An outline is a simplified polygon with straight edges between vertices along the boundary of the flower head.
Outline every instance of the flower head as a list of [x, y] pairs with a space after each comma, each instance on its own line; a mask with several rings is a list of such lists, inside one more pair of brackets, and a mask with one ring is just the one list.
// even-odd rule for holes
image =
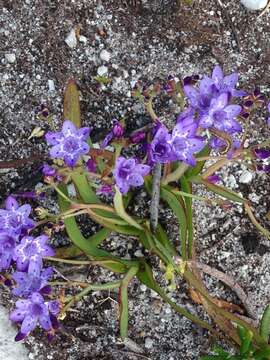
[[34, 221], [29, 218], [29, 215], [31, 211], [31, 205], [27, 204], [20, 206], [14, 197], [10, 196], [6, 199], [5, 206], [6, 204], [6, 209], [0, 209], [0, 232], [6, 232], [10, 234], [17, 237], [24, 233], [28, 230], [34, 227]]
[[39, 276], [42, 266], [42, 257], [49, 256], [54, 256], [54, 251], [51, 247], [46, 244], [48, 237], [44, 235], [35, 238], [30, 236], [26, 236], [22, 238], [21, 242], [15, 249], [13, 258], [16, 262], [18, 271], [28, 271], [28, 273], [37, 276]]
[[194, 153], [198, 152], [204, 148], [205, 144], [204, 139], [201, 137], [196, 135], [198, 124], [194, 121], [193, 117], [188, 117], [183, 120], [177, 123], [173, 130], [171, 140], [171, 145], [175, 160], [180, 160], [192, 166], [195, 166], [196, 162], [194, 155]]
[[0, 271], [8, 269], [11, 264], [14, 252], [16, 241], [14, 237], [7, 233], [0, 233]]
[[238, 105], [228, 105], [228, 93], [223, 93], [217, 97], [212, 99], [210, 105], [209, 110], [204, 114], [200, 116], [200, 126], [206, 128], [213, 127], [220, 131], [223, 131], [229, 133], [241, 132], [242, 128], [241, 126], [235, 119], [241, 112], [242, 108]]
[[212, 93], [216, 96], [218, 96], [223, 93], [227, 93], [229, 97], [233, 96], [234, 97], [241, 97], [246, 95], [245, 91], [235, 89], [236, 86], [238, 81], [238, 75], [237, 73], [233, 73], [229, 75], [225, 76], [224, 75], [222, 70], [220, 66], [215, 66], [212, 73], [212, 77], [210, 78], [206, 76], [202, 79], [201, 84], [201, 86], [205, 88], [207, 92]]
[[124, 133], [124, 129], [121, 123], [115, 119], [113, 121], [113, 127], [111, 131], [107, 134], [102, 143], [101, 146], [102, 149], [106, 147], [111, 141], [114, 138], [118, 139], [122, 137]]
[[126, 194], [131, 186], [137, 187], [143, 185], [144, 181], [143, 177], [147, 175], [151, 170], [150, 166], [143, 164], [138, 164], [134, 158], [127, 159], [122, 156], [118, 157], [116, 162], [116, 166], [113, 172], [114, 177], [116, 182], [116, 184], [122, 194]]
[[170, 143], [171, 139], [171, 136], [168, 131], [164, 126], [161, 126], [157, 131], [154, 137], [150, 146], [149, 152], [150, 158], [150, 162], [155, 163], [157, 162], [162, 163], [166, 163], [172, 160], [172, 148]]
[[85, 127], [78, 129], [75, 126], [71, 121], [65, 120], [63, 124], [62, 130], [59, 132], [48, 132], [46, 135], [46, 140], [49, 145], [53, 145], [50, 151], [50, 157], [58, 159], [64, 159], [65, 164], [73, 168], [81, 156], [81, 155], [89, 153], [89, 146], [86, 141], [89, 135], [90, 131], [90, 127]]
[[39, 275], [34, 274], [30, 274], [25, 272], [16, 271], [12, 277], [14, 281], [15, 279], [16, 285], [12, 291], [13, 295], [22, 297], [26, 298], [30, 296], [33, 292], [40, 292], [42, 293], [50, 291], [50, 288], [47, 283], [49, 279], [53, 273], [53, 268], [49, 267], [41, 271]]
[[[48, 331], [52, 330], [53, 327], [51, 319], [51, 315], [56, 316], [59, 311], [59, 304], [58, 308], [51, 302], [55, 303], [55, 301], [46, 302], [40, 293], [35, 292], [28, 299], [24, 300], [18, 300], [16, 303], [16, 309], [11, 312], [10, 316], [10, 320], [17, 323], [21, 323], [21, 328], [19, 333], [16, 338], [16, 340], [20, 340], [24, 338], [39, 325], [45, 330]], [[54, 313], [50, 312], [53, 308]]]

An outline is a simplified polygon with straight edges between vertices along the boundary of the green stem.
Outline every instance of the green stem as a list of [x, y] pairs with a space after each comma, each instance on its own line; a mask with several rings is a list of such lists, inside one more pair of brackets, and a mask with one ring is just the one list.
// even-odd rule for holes
[[89, 293], [90, 291], [109, 290], [114, 289], [120, 287], [121, 283], [121, 281], [115, 281], [117, 282], [112, 282], [104, 284], [92, 284], [85, 288], [85, 289], [75, 296], [71, 296], [65, 300], [69, 301], [67, 305], [63, 308], [62, 312], [65, 313], [70, 307], [74, 305], [74, 303], [78, 301], [83, 297]]

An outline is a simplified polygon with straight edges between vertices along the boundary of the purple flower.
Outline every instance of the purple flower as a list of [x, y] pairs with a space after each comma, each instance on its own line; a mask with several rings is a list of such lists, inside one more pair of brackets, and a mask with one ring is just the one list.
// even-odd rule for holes
[[26, 298], [30, 296], [33, 292], [49, 293], [50, 289], [47, 282], [51, 277], [53, 273], [53, 268], [49, 267], [41, 271], [40, 275], [31, 274], [24, 272], [17, 271], [13, 274], [12, 278], [15, 280], [16, 284], [12, 291], [13, 295], [22, 297]]
[[229, 133], [241, 132], [242, 129], [241, 125], [234, 119], [241, 113], [242, 108], [238, 105], [228, 105], [228, 93], [223, 93], [217, 97], [212, 99], [210, 105], [208, 112], [201, 116], [199, 121], [201, 127], [206, 128], [213, 127], [221, 131]]
[[55, 304], [51, 304], [52, 302], [45, 302], [41, 294], [35, 292], [28, 299], [24, 300], [18, 300], [16, 303], [16, 309], [11, 312], [10, 316], [10, 320], [17, 323], [21, 323], [21, 327], [20, 331], [17, 335], [16, 340], [20, 340], [24, 338], [39, 325], [45, 330], [49, 331], [53, 329], [51, 318], [51, 309], [55, 310], [54, 311], [54, 317], [59, 311], [59, 305], [57, 313]]
[[204, 148], [205, 144], [204, 139], [201, 137], [196, 135], [198, 124], [194, 121], [193, 117], [188, 117], [183, 120], [177, 123], [173, 130], [171, 140], [171, 144], [173, 153], [176, 160], [180, 160], [192, 166], [195, 166], [196, 162], [194, 155], [194, 153], [198, 152]]
[[150, 166], [143, 164], [138, 164], [134, 158], [127, 159], [121, 156], [116, 159], [116, 166], [113, 172], [113, 175], [115, 179], [117, 186], [122, 194], [126, 194], [131, 186], [137, 187], [143, 185], [144, 181], [143, 177], [147, 175], [151, 170]]
[[159, 162], [160, 163], [166, 163], [172, 160], [172, 148], [170, 143], [171, 139], [171, 136], [165, 126], [160, 126], [153, 139], [149, 150], [150, 162], [153, 163]]
[[51, 247], [46, 244], [48, 237], [44, 235], [35, 238], [30, 236], [26, 236], [22, 238], [20, 245], [15, 248], [13, 258], [16, 262], [18, 271], [28, 271], [28, 273], [37, 276], [39, 276], [42, 266], [42, 257], [49, 256], [54, 256], [54, 251]]
[[42, 168], [42, 174], [45, 176], [54, 177], [56, 174], [56, 169], [55, 169], [49, 165], [48, 164], [44, 164]]
[[96, 194], [99, 195], [113, 195], [114, 193], [114, 189], [113, 191], [112, 185], [106, 184], [103, 185], [97, 189]]
[[46, 140], [49, 145], [53, 145], [50, 151], [50, 157], [58, 159], [64, 159], [67, 166], [74, 167], [76, 163], [83, 154], [87, 154], [89, 151], [89, 146], [86, 141], [89, 135], [90, 131], [90, 127], [85, 127], [78, 129], [75, 126], [71, 121], [65, 120], [63, 124], [62, 131], [58, 132], [48, 132], [46, 135]]
[[110, 143], [113, 138], [117, 138], [118, 139], [122, 137], [124, 133], [124, 129], [121, 123], [115, 119], [113, 121], [113, 127], [111, 131], [107, 134], [100, 147], [103, 149], [104, 148]]
[[208, 176], [207, 179], [208, 182], [215, 184], [221, 181], [221, 179], [219, 175], [210, 175], [212, 176]]
[[14, 252], [16, 242], [15, 240], [10, 234], [6, 233], [0, 233], [0, 271], [5, 270], [6, 270], [10, 267], [12, 260]]
[[96, 173], [97, 168], [96, 164], [94, 160], [90, 158], [86, 163], [87, 170], [90, 172], [95, 173]]
[[236, 97], [241, 97], [246, 95], [246, 92], [241, 90], [236, 90], [235, 87], [237, 85], [238, 79], [238, 75], [237, 73], [233, 73], [229, 75], [225, 76], [224, 75], [222, 70], [220, 66], [215, 66], [212, 73], [212, 77], [210, 78], [206, 76], [202, 79], [201, 83], [201, 87], [205, 87], [206, 91], [210, 93], [210, 92], [217, 96], [223, 93], [227, 93], [231, 98], [231, 96]]
[[27, 204], [20, 206], [14, 197], [10, 196], [6, 199], [5, 206], [6, 204], [6, 209], [0, 209], [0, 232], [7, 232], [13, 236], [19, 236], [23, 233], [26, 233], [26, 231], [34, 227], [35, 225], [34, 221], [29, 218], [29, 215], [31, 211], [31, 205]]
[[270, 149], [266, 149], [258, 148], [254, 150], [255, 156], [258, 158], [263, 160], [269, 158], [270, 156]]
[[142, 131], [138, 131], [136, 132], [130, 136], [130, 141], [132, 144], [136, 144], [140, 142], [145, 139], [146, 135], [146, 133]]

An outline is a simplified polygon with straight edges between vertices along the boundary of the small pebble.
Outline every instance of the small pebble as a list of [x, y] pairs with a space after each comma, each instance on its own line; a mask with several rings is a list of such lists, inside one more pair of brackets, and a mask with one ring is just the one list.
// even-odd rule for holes
[[97, 71], [97, 74], [100, 76], [106, 76], [108, 73], [108, 68], [105, 66], [100, 66]]
[[16, 55], [13, 53], [8, 53], [6, 54], [5, 55], [5, 59], [8, 61], [6, 62], [13, 63], [16, 61]]
[[247, 170], [243, 172], [240, 177], [239, 182], [245, 184], [247, 184], [251, 182], [253, 178], [253, 174], [249, 171]]
[[55, 90], [55, 86], [54, 81], [49, 79], [48, 81], [48, 85], [49, 91], [54, 92]]
[[72, 29], [68, 35], [65, 39], [65, 43], [71, 48], [75, 48], [77, 45], [77, 41], [75, 29]]
[[153, 346], [153, 340], [152, 339], [147, 337], [145, 340], [145, 346], [147, 349], [151, 349]]
[[109, 62], [111, 57], [110, 51], [109, 53], [108, 51], [104, 49], [104, 51], [103, 49], [100, 53], [100, 58], [102, 61]]

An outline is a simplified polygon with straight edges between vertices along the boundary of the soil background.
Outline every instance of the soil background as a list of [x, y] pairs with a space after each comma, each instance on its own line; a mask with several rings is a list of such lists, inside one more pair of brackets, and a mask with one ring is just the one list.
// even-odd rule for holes
[[[44, 138], [28, 138], [37, 125], [45, 131], [61, 125], [63, 91], [69, 78], [74, 76], [81, 92], [82, 125], [93, 127], [92, 136], [94, 141], [103, 137], [111, 126], [113, 118], [125, 118], [129, 130], [136, 129], [149, 121], [142, 106], [131, 95], [131, 90], [139, 79], [144, 85], [166, 80], [171, 75], [182, 78], [188, 75], [210, 73], [215, 64], [220, 64], [226, 73], [239, 71], [241, 88], [252, 92], [257, 85], [265, 95], [269, 97], [270, 77], [270, 11], [258, 19], [258, 12], [249, 12], [237, 1], [223, 1], [223, 7], [216, 0], [194, 0], [192, 7], [173, 0], [80, 1], [0, 0], [0, 52], [1, 56], [0, 123], [0, 201], [4, 200], [7, 194], [30, 190], [41, 181], [40, 166], [47, 156]], [[160, 360], [197, 359], [212, 347], [208, 334], [176, 314], [153, 293], [134, 282], [130, 289], [130, 312], [129, 331], [130, 343], [125, 346], [119, 341], [117, 294], [93, 293], [79, 303], [63, 322], [63, 328], [51, 344], [38, 331], [26, 341], [30, 359], [46, 360], [59, 357], [63, 360], [96, 359], [144, 359]], [[239, 205], [227, 211], [195, 202], [197, 252], [200, 260], [233, 276], [250, 295], [258, 317], [269, 302], [270, 286], [270, 247], [266, 240], [255, 231]], [[266, 227], [270, 225], [265, 216], [270, 209], [269, 192], [269, 175], [252, 172], [252, 179], [246, 183], [239, 182], [243, 173], [250, 172], [248, 163], [244, 165], [235, 164], [223, 170], [221, 174], [223, 184], [241, 193], [252, 201], [258, 216]], [[270, 136], [266, 124], [266, 111], [262, 108], [246, 123], [247, 141], [251, 144]], [[114, 278], [95, 268], [68, 271], [60, 268], [69, 279], [86, 279], [96, 282]], [[120, 236], [112, 235], [107, 242], [108, 248], [127, 257], [132, 255], [139, 256], [140, 250]], [[154, 103], [162, 121], [169, 126], [174, 122], [178, 109], [169, 101]], [[204, 317], [202, 309], [190, 301], [183, 284], [179, 283], [178, 291], [172, 294], [174, 299], [195, 314]], [[238, 302], [233, 293], [218, 282], [207, 276], [206, 282], [213, 294], [229, 301]], [[177, 242], [177, 222], [169, 211], [161, 207], [161, 217], [173, 239]], [[134, 207], [138, 213], [147, 211], [147, 200], [145, 192], [140, 192]], [[71, 48], [65, 41], [72, 29], [76, 29], [78, 37]], [[1, 290], [1, 302], [9, 308], [13, 305], [8, 293]], [[111, 82], [101, 87], [94, 77], [104, 74]], [[45, 107], [50, 117], [41, 118], [40, 113]], [[133, 341], [143, 350], [140, 355]], [[204, 194], [204, 190], [197, 188], [198, 193]]]

